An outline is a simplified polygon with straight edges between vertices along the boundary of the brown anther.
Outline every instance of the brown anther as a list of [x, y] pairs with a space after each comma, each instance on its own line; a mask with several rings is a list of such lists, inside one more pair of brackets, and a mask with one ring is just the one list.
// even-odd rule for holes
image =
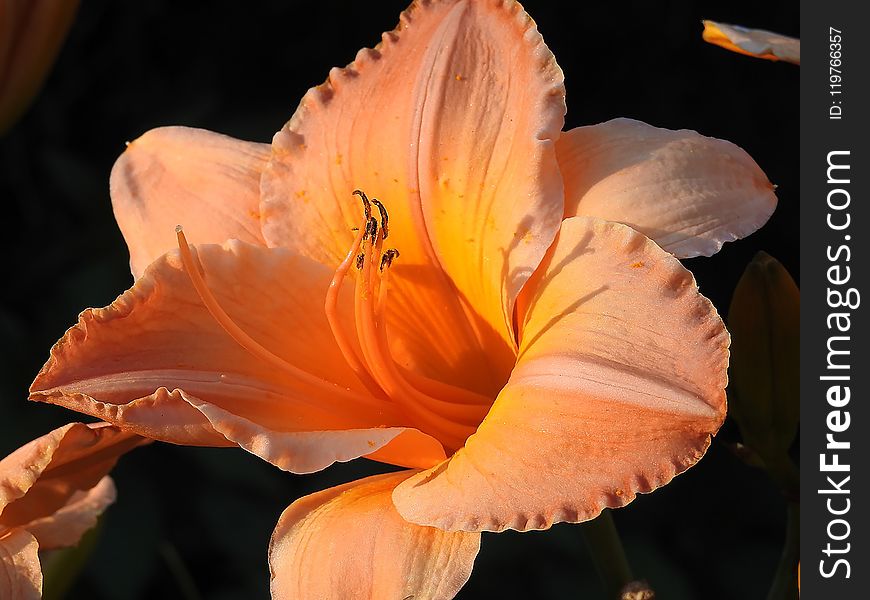
[[374, 243], [377, 230], [377, 221], [371, 216], [366, 222], [364, 229], [364, 233], [362, 238], [363, 248], [365, 241], [371, 238]]
[[365, 193], [358, 189], [353, 191], [353, 195], [359, 196], [364, 206], [365, 218], [367, 222], [371, 217], [371, 204]]
[[375, 205], [378, 209], [380, 213], [381, 218], [381, 222], [382, 238], [384, 241], [388, 236], [388, 214], [383, 204], [377, 199], [372, 199], [371, 203]]
[[400, 254], [398, 250], [394, 248], [385, 250], [382, 256], [379, 268], [381, 272], [387, 267], [391, 266], [392, 262], [395, 258], [398, 258]]
[[365, 260], [364, 254], [360, 254], [356, 256], [356, 261], [355, 265], [357, 270], [361, 270], [363, 268], [364, 264], [364, 258]]

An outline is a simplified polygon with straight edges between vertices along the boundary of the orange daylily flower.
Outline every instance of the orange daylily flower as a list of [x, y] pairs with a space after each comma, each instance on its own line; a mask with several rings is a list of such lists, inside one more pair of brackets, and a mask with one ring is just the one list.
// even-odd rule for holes
[[468, 578], [482, 531], [543, 529], [558, 521], [583, 521], [663, 485], [700, 459], [724, 419], [728, 337], [720, 318], [676, 257], [707, 255], [764, 224], [776, 204], [773, 187], [752, 159], [735, 145], [687, 131], [669, 131], [624, 119], [561, 133], [565, 112], [563, 75], [531, 20], [514, 1], [441, 0], [415, 3], [375, 50], [362, 50], [350, 67], [332, 70], [328, 82], [310, 91], [271, 145], [242, 142], [212, 132], [176, 127], [153, 130], [132, 143], [113, 168], [111, 190], [116, 217], [130, 249], [135, 284], [107, 308], [86, 310], [58, 344], [32, 386], [31, 397], [92, 414], [142, 435], [179, 444], [240, 446], [285, 470], [304, 473], [363, 456], [410, 469], [356, 482], [297, 500], [281, 517], [270, 549], [273, 597], [452, 597]]
[[752, 29], [741, 26], [715, 22], [710, 20], [702, 20], [704, 28], [702, 35], [703, 39], [710, 43], [738, 53], [774, 61], [782, 60], [794, 64], [800, 65], [800, 40], [761, 29]]
[[39, 599], [42, 595], [42, 575], [37, 551], [74, 546], [82, 535], [96, 524], [97, 518], [115, 499], [115, 487], [108, 473], [122, 454], [144, 441], [141, 437], [105, 423], [88, 424], [72, 423], [55, 430], [23, 446], [0, 461], [0, 597], [19, 600]]

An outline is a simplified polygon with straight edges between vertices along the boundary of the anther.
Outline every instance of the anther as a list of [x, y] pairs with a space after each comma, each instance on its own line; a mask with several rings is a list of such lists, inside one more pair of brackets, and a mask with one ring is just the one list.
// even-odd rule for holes
[[385, 268], [391, 266], [392, 262], [395, 258], [398, 258], [400, 254], [398, 250], [394, 248], [385, 250], [382, 256], [379, 269], [382, 273]]
[[380, 213], [381, 219], [382, 240], [388, 238], [388, 214], [385, 207], [380, 201], [376, 199], [372, 199], [372, 203], [377, 207]]
[[364, 261], [365, 257], [364, 254], [360, 253], [362, 254], [357, 255], [355, 265], [357, 270], [361, 270], [364, 265]]
[[371, 204], [365, 193], [358, 189], [353, 191], [353, 195], [356, 195], [360, 197], [364, 207], [365, 218], [367, 222], [371, 217]]

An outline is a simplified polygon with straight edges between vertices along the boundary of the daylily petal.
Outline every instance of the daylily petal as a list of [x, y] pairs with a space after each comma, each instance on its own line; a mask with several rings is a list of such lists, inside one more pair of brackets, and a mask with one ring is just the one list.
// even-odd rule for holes
[[520, 319], [522, 330], [520, 357], [512, 377], [478, 430], [448, 462], [412, 477], [395, 489], [394, 500], [401, 515], [412, 522], [453, 530], [542, 529], [560, 521], [582, 521], [595, 517], [603, 508], [626, 505], [639, 492], [650, 492], [699, 460], [724, 419], [728, 334], [710, 302], [699, 294], [691, 273], [647, 238], [623, 225], [584, 218], [566, 219], [551, 254], [533, 277]]
[[270, 145], [247, 142], [205, 130], [183, 127], [164, 127], [149, 131], [131, 143], [115, 163], [110, 177], [110, 188], [115, 216], [129, 248], [133, 275], [138, 279], [149, 264], [162, 254], [177, 247], [175, 227], [183, 224], [191, 243], [220, 243], [233, 238], [259, 245], [264, 244], [260, 229], [259, 206], [259, 180], [270, 154]]
[[66, 505], [76, 492], [93, 489], [111, 469], [122, 454], [143, 442], [142, 438], [132, 433], [123, 431], [104, 423], [89, 424], [73, 423], [57, 429], [21, 447], [0, 461], [0, 526], [19, 527], [52, 514]]
[[70, 498], [67, 504], [51, 515], [33, 521], [23, 526], [38, 540], [40, 549], [45, 550], [76, 545], [83, 534], [96, 525], [97, 519], [107, 507], [116, 500], [116, 490], [111, 478], [106, 475], [92, 489], [75, 493]]
[[650, 237], [666, 250], [681, 258], [714, 254], [727, 242], [746, 236], [760, 228], [772, 214], [777, 202], [773, 186], [758, 166], [746, 152], [730, 142], [703, 136], [691, 130], [670, 130], [654, 127], [632, 119], [619, 118], [598, 125], [576, 128], [564, 134], [557, 143], [557, 151], [566, 189], [566, 216], [591, 216], [624, 223]]
[[269, 554], [272, 577], [271, 588], [273, 600], [333, 599], [340, 600], [375, 598], [433, 600], [453, 598], [469, 578], [480, 543], [480, 533], [448, 532], [408, 523], [399, 516], [392, 504], [391, 493], [396, 485], [412, 475], [413, 470], [371, 477], [325, 490], [299, 499], [284, 511], [273, 534]]
[[703, 21], [704, 30], [702, 34], [703, 39], [710, 43], [738, 53], [774, 61], [781, 60], [800, 65], [800, 40], [760, 29], [750, 29], [742, 26], [719, 23], [708, 20]]
[[[408, 424], [392, 403], [371, 396], [349, 368], [335, 342], [323, 311], [324, 297], [333, 273], [325, 266], [283, 249], [270, 249], [232, 240], [223, 246], [208, 245], [195, 247], [211, 292], [236, 324], [284, 363], [278, 366], [243, 348], [211, 316], [194, 289], [177, 251], [157, 259], [133, 287], [107, 308], [87, 310], [52, 351], [51, 358], [33, 384], [30, 397], [86, 412], [154, 439], [190, 445], [228, 445], [227, 438], [281, 467], [304, 471], [375, 452], [407, 430], [386, 427]], [[420, 457], [436, 450], [437, 441], [418, 438]], [[283, 435], [319, 431], [331, 444], [311, 444], [312, 436]], [[350, 289], [340, 307], [353, 307]], [[441, 455], [437, 453], [422, 462], [429, 465]]]
[[[565, 108], [561, 73], [530, 19], [516, 3], [444, 0], [415, 3], [402, 14], [398, 29], [385, 35], [376, 50], [363, 49], [349, 68], [332, 70], [328, 82], [308, 92], [291, 120], [273, 139], [273, 156], [261, 180], [263, 232], [269, 246], [289, 246], [325, 264], [337, 265], [352, 244], [352, 228], [360, 224], [360, 206], [351, 193], [356, 188], [382, 199], [390, 214], [388, 244], [400, 249], [390, 294], [390, 335], [399, 363], [434, 378], [484, 392], [496, 392], [505, 381], [514, 357], [509, 322], [514, 299], [554, 236], [562, 213], [562, 197], [552, 141], [561, 127]], [[491, 374], [479, 368], [489, 363]]]
[[282, 431], [268, 428], [213, 405], [193, 399], [191, 403], [207, 417], [214, 428], [239, 446], [284, 470], [299, 474], [312, 473], [323, 469], [336, 462], [346, 462], [362, 456], [405, 467], [426, 468], [433, 466], [446, 458], [444, 448], [437, 440], [415, 429], [400, 427], [378, 427], [366, 429], [350, 429], [335, 431]]
[[439, 28], [439, 45], [428, 48], [421, 60], [432, 65], [433, 75], [417, 98], [421, 129], [416, 163], [422, 207], [427, 230], [440, 262], [466, 300], [484, 317], [489, 326], [513, 343], [511, 318], [516, 297], [544, 255], [562, 222], [563, 187], [555, 156], [555, 141], [564, 125], [565, 104], [562, 72], [528, 15], [516, 3], [470, 3], [456, 5]]
[[5, 534], [0, 533], [0, 598], [15, 600], [39, 600], [42, 596], [42, 574], [38, 554], [38, 544], [35, 538], [25, 530], [15, 529]]

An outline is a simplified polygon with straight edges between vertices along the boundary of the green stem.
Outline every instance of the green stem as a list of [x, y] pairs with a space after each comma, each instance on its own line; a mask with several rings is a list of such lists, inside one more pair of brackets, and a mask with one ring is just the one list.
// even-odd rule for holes
[[787, 510], [787, 523], [786, 538], [783, 550], [772, 585], [767, 596], [767, 600], [793, 600], [798, 598], [797, 581], [797, 571], [799, 556], [800, 505], [796, 502], [789, 502]]
[[599, 517], [581, 524], [583, 534], [594, 564], [604, 587], [606, 596], [610, 600], [618, 600], [624, 586], [633, 580], [633, 576], [611, 514], [606, 508]]

